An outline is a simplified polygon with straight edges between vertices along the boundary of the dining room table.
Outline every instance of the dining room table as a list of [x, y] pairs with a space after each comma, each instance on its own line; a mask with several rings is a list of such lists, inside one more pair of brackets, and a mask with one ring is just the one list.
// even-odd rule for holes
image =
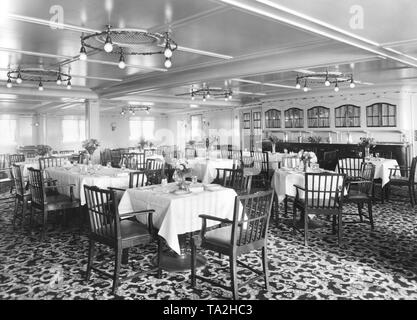
[[188, 159], [187, 162], [191, 170], [191, 176], [197, 176], [197, 179], [203, 183], [211, 183], [216, 178], [217, 174], [217, 169], [232, 169], [236, 164], [235, 160], [231, 159], [211, 158], [197, 157], [192, 159]]
[[[161, 263], [164, 269], [170, 271], [182, 271], [190, 268], [190, 258], [186, 251], [184, 243], [181, 243], [182, 236], [200, 230], [202, 226], [202, 219], [198, 216], [204, 214], [232, 220], [234, 212], [235, 199], [237, 195], [235, 190], [218, 185], [195, 183], [189, 185], [189, 190], [181, 190], [176, 183], [170, 183], [166, 185], [157, 185], [131, 189], [127, 189], [120, 200], [118, 208], [120, 214], [130, 213], [136, 211], [153, 209], [155, 211], [153, 215], [153, 222], [154, 226], [158, 231], [158, 235], [164, 238], [170, 250], [168, 253], [163, 255]], [[207, 220], [207, 228], [219, 224], [219, 222]], [[147, 218], [142, 215], [136, 217], [142, 223], [147, 223]], [[197, 263], [200, 267], [204, 263], [204, 259], [201, 257], [197, 259]]]
[[[45, 168], [45, 175], [46, 177], [56, 181], [57, 185], [65, 185], [74, 184], [73, 191], [75, 198], [80, 199], [81, 205], [85, 205], [86, 204], [83, 185], [95, 186], [106, 189], [110, 187], [127, 189], [129, 186], [129, 174], [130, 170], [109, 167], [105, 167], [100, 165], [69, 165], [67, 166]], [[65, 194], [70, 196], [70, 189], [66, 187], [58, 187], [58, 192]]]
[[[393, 159], [389, 159], [377, 157], [372, 157], [364, 159], [365, 162], [371, 163], [376, 166], [375, 167], [375, 172], [374, 179], [381, 179], [382, 183], [382, 188], [389, 182], [390, 178], [390, 168], [395, 168], [399, 165], [398, 164], [397, 160]], [[358, 166], [358, 162], [354, 161], [346, 161], [347, 164], [351, 163], [356, 167], [352, 169], [361, 169], [355, 166]], [[336, 170], [337, 172], [340, 165], [339, 162], [336, 166]]]

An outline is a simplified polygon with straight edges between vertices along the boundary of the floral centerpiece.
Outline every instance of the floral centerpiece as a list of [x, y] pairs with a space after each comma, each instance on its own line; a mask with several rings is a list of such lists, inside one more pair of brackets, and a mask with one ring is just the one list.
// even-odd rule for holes
[[138, 145], [139, 149], [143, 150], [147, 145], [148, 147], [148, 141], [146, 139], [142, 138], [139, 141], [137, 147]]
[[375, 147], [375, 143], [374, 138], [364, 137], [360, 137], [360, 141], [358, 144], [358, 146], [363, 147], [365, 150], [365, 157], [369, 157], [370, 155], [370, 149], [372, 149]]
[[40, 156], [44, 156], [48, 154], [52, 151], [52, 148], [48, 145], [37, 145], [36, 149], [36, 153]]
[[268, 138], [272, 145], [272, 153], [275, 153], [276, 151], [276, 144], [282, 141], [277, 137], [273, 135], [270, 135], [272, 136], [268, 136], [270, 137]]
[[175, 172], [176, 179], [175, 177], [174, 180], [178, 181], [178, 184], [182, 190], [183, 189], [185, 188], [185, 176], [190, 173], [191, 173], [191, 169], [187, 161], [182, 160], [178, 160], [174, 166]]
[[320, 143], [322, 141], [322, 137], [320, 136], [312, 136], [308, 137], [308, 142], [311, 143]]
[[88, 153], [91, 158], [95, 151], [100, 145], [99, 141], [95, 139], [88, 139], [82, 142], [82, 146]]
[[191, 147], [193, 147], [196, 143], [196, 141], [194, 140], [189, 140], [187, 144]]
[[306, 172], [308, 165], [309, 167], [311, 163], [317, 163], [318, 160], [316, 155], [314, 152], [310, 152], [302, 150], [298, 153], [299, 160], [303, 162], [304, 166], [304, 171]]

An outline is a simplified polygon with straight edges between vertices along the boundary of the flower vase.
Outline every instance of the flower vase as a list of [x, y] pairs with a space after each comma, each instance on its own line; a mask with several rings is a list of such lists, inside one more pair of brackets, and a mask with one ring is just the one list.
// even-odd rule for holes
[[370, 148], [369, 147], [365, 147], [365, 158], [369, 158], [370, 156]]
[[304, 160], [303, 162], [304, 166], [304, 172], [307, 172], [307, 168], [311, 165], [310, 164], [308, 160]]
[[275, 143], [272, 143], [272, 153], [275, 154], [276, 152], [276, 147]]

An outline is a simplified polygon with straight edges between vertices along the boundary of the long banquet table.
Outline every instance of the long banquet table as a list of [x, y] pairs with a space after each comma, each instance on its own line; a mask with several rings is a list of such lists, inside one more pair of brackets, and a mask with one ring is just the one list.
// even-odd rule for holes
[[[160, 185], [126, 190], [119, 204], [119, 213], [121, 214], [135, 211], [151, 209], [155, 210], [153, 221], [155, 227], [159, 229], [159, 235], [165, 239], [170, 248], [180, 255], [181, 251], [178, 235], [196, 231], [201, 229], [202, 221], [199, 215], [204, 214], [213, 215], [217, 217], [224, 218], [233, 219], [234, 207], [236, 192], [232, 189], [221, 187], [215, 190], [211, 191], [204, 190], [199, 192], [182, 195], [177, 195], [172, 192], [178, 189], [176, 183], [171, 183], [164, 187]], [[218, 222], [208, 221], [207, 224], [208, 227], [218, 224]], [[147, 219], [143, 220], [138, 217], [141, 222], [145, 223]]]
[[[93, 185], [102, 188], [114, 187], [117, 188], [128, 188], [129, 184], [129, 171], [115, 168], [109, 168], [101, 166], [95, 166], [100, 170], [94, 170], [90, 169], [90, 173], [83, 172], [84, 165], [79, 165], [68, 168], [62, 167], [56, 167], [46, 168], [45, 171], [46, 177], [56, 180], [58, 185], [64, 185], [73, 184], [76, 186], [73, 188], [74, 196], [81, 200], [81, 205], [86, 205], [83, 185]], [[69, 188], [58, 188], [58, 191], [69, 196], [70, 194]]]

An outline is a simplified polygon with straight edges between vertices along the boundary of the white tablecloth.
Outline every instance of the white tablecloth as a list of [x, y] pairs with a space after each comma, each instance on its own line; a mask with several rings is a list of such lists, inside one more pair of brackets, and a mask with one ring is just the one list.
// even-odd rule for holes
[[[366, 162], [369, 162], [375, 165], [375, 174], [374, 178], [377, 179], [381, 179], [382, 181], [382, 187], [384, 187], [389, 181], [390, 168], [394, 168], [398, 166], [398, 162], [394, 159], [374, 158], [369, 159], [371, 160], [366, 160]], [[336, 171], [338, 171], [339, 163], [336, 167]], [[357, 169], [359, 168], [354, 168]]]
[[[57, 180], [57, 185], [63, 185], [74, 184], [75, 186], [73, 189], [75, 197], [81, 200], [81, 205], [86, 205], [83, 185], [94, 185], [100, 188], [106, 188], [110, 187], [121, 188], [128, 188], [129, 184], [129, 174], [127, 170], [123, 171], [120, 169], [114, 168], [100, 167], [101, 169], [94, 174], [82, 173], [80, 171], [81, 165], [68, 170], [62, 167], [46, 168], [45, 170], [46, 176]], [[58, 191], [69, 196], [70, 194], [70, 189], [68, 188], [59, 188]]]
[[[304, 188], [305, 184], [305, 177], [304, 172], [296, 170], [288, 169], [280, 169], [275, 171], [271, 182], [271, 186], [275, 191], [279, 202], [283, 201], [286, 195], [294, 197], [296, 196], [296, 189], [293, 185], [298, 185]], [[327, 186], [321, 186], [321, 188], [326, 188], [326, 189], [330, 188], [330, 181], [329, 179]], [[299, 197], [304, 197], [301, 193]]]
[[194, 159], [187, 159], [188, 163], [192, 171], [191, 175], [195, 175], [198, 179], [204, 183], [210, 183], [216, 178], [217, 172], [216, 168], [220, 168], [233, 169], [233, 159], [210, 159], [208, 160], [204, 158], [196, 158]]
[[[124, 194], [119, 204], [119, 214], [148, 209], [154, 209], [155, 213], [153, 217], [154, 226], [159, 229], [159, 235], [165, 239], [167, 243], [176, 253], [181, 254], [178, 235], [201, 230], [202, 220], [198, 215], [207, 214], [222, 218], [233, 219], [234, 205], [236, 193], [233, 189], [223, 188], [217, 191], [206, 191], [185, 195], [176, 195], [169, 192], [177, 188], [176, 184], [169, 184], [165, 189], [160, 186], [147, 187], [139, 189], [128, 189]], [[208, 220], [207, 227], [212, 226], [219, 223]], [[141, 222], [146, 223], [142, 216]]]
[[21, 170], [22, 175], [24, 178], [28, 177], [28, 168], [32, 168], [40, 170], [39, 169], [39, 160], [37, 159], [28, 159], [24, 162], [19, 162], [15, 164], [18, 165], [19, 165]]

